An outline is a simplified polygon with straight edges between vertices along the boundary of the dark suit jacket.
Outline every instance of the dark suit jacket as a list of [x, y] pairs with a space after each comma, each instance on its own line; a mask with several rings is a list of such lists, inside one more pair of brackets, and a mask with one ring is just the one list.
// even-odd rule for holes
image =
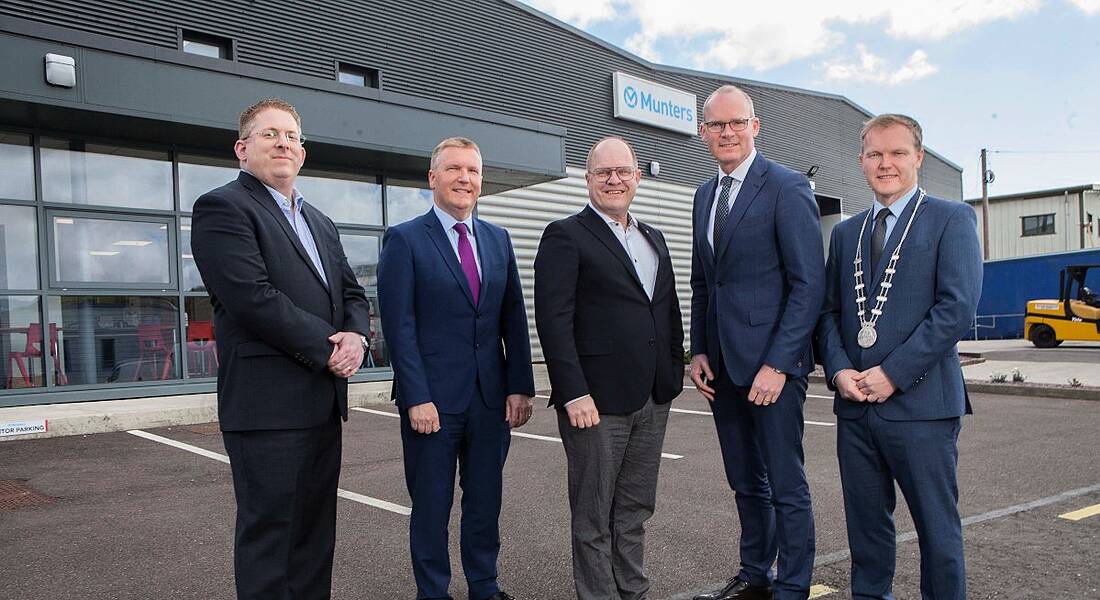
[[658, 266], [652, 302], [646, 294], [628, 255], [601, 216], [587, 206], [581, 213], [549, 224], [544, 232], [535, 261], [535, 311], [537, 327], [553, 390], [549, 404], [561, 407], [572, 399], [591, 394], [600, 413], [625, 414], [639, 410], [651, 394], [657, 403], [669, 403], [683, 388], [683, 329], [669, 252], [661, 232], [639, 221], [638, 228], [656, 251]]
[[695, 194], [693, 212], [691, 354], [707, 353], [712, 369], [724, 368], [733, 384], [748, 387], [763, 363], [794, 376], [806, 376], [814, 367], [810, 343], [824, 294], [824, 257], [818, 207], [806, 177], [764, 157], [758, 152], [732, 206], [724, 234], [713, 250], [707, 239], [708, 221], [718, 182], [717, 176], [703, 184]]
[[394, 400], [401, 409], [432, 401], [440, 413], [462, 414], [476, 396], [489, 407], [501, 407], [507, 394], [534, 395], [529, 334], [517, 263], [507, 231], [477, 218], [473, 222], [482, 273], [479, 301], [476, 306], [459, 261], [435, 213], [430, 209], [426, 214], [386, 230], [378, 270], [379, 310], [395, 373]]
[[[840, 417], [859, 418], [869, 406], [886, 420], [934, 420], [961, 416], [970, 411], [956, 344], [971, 327], [981, 290], [983, 272], [974, 210], [966, 204], [928, 197], [921, 204], [902, 250], [887, 301], [877, 324], [878, 341], [871, 348], [862, 349], [856, 341], [859, 325], [855, 300], [853, 259], [866, 210], [834, 226], [829, 249], [826, 298], [817, 332], [818, 344], [830, 387], [837, 372], [850, 368], [861, 371], [879, 364], [899, 390], [882, 404], [856, 403], [835, 397], [834, 410]], [[895, 225], [874, 273], [865, 273], [868, 302], [873, 303], [886, 266], [917, 204], [914, 196]], [[873, 219], [869, 221], [863, 237], [865, 265], [869, 263]]]
[[200, 196], [193, 209], [192, 252], [212, 303], [219, 356], [218, 385], [219, 422], [223, 431], [308, 428], [324, 423], [337, 407], [346, 420], [347, 412], [347, 380], [332, 375], [325, 365], [334, 348], [327, 338], [338, 331], [354, 331], [365, 335], [369, 330], [369, 310], [365, 295], [349, 266], [334, 224], [306, 201], [301, 213], [311, 230], [328, 279], [326, 287], [297, 236], [267, 189], [252, 175], [242, 172], [236, 180]]

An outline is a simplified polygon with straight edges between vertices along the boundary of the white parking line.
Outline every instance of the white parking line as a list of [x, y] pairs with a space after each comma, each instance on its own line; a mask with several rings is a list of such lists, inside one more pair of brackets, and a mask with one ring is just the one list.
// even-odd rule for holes
[[[671, 408], [670, 411], [685, 414], [712, 416], [712, 413], [708, 411], [704, 411], [685, 409]], [[804, 423], [811, 425], [816, 425], [830, 427], [834, 427], [836, 424], [829, 422], [823, 422], [807, 420]]]
[[[227, 464], [229, 464], [229, 458], [225, 455], [141, 430], [128, 430], [127, 433], [152, 441], [167, 445]], [[405, 506], [341, 489], [337, 489], [337, 495], [343, 498], [398, 514], [411, 515], [411, 509]]]
[[[527, 432], [512, 431], [511, 435], [517, 437], [532, 439], [557, 443], [562, 443], [561, 439], [556, 437], [526, 433]], [[399, 414], [390, 412], [358, 407], [352, 407], [351, 410], [390, 417], [399, 417]], [[684, 458], [684, 456], [670, 453], [661, 453], [662, 458], [672, 460], [676, 460]]]
[[708, 411], [704, 411], [685, 409], [674, 408], [670, 408], [670, 412], [673, 412], [685, 414], [701, 415], [710, 416], [713, 414]]

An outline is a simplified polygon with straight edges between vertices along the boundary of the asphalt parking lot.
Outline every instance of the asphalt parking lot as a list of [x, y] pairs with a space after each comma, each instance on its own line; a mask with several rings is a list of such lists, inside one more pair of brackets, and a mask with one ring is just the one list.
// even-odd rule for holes
[[[0, 443], [0, 480], [18, 480], [52, 500], [38, 506], [0, 511], [0, 598], [20, 600], [82, 598], [123, 599], [177, 598], [214, 599], [233, 598], [231, 547], [234, 514], [230, 473], [216, 426], [205, 425]], [[1072, 520], [1058, 517], [1100, 504], [1100, 405], [1095, 402], [976, 394], [972, 397], [977, 414], [965, 420], [960, 440], [960, 484], [971, 598], [1100, 598], [1100, 514]], [[706, 401], [690, 388], [674, 403], [662, 461], [657, 512], [648, 527], [647, 570], [653, 582], [652, 599], [678, 599], [724, 580], [736, 567], [738, 525], [732, 495], [723, 477], [717, 442]], [[334, 587], [334, 598], [413, 598], [415, 591], [408, 562], [406, 506], [397, 418], [391, 405], [354, 411], [345, 429]], [[522, 600], [572, 598], [564, 456], [552, 414], [540, 397], [533, 420], [513, 440], [506, 472], [500, 568], [502, 587]], [[849, 566], [835, 449], [835, 420], [824, 386], [812, 385], [807, 403], [805, 446], [816, 520], [818, 565], [813, 579], [818, 597], [845, 598]], [[911, 521], [899, 501], [897, 598], [919, 598], [919, 562]], [[452, 540], [453, 596], [465, 599], [456, 539]]]

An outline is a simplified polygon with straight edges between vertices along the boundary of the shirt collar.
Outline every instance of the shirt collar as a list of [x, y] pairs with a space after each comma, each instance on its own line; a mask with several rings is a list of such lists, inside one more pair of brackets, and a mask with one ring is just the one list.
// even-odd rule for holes
[[455, 224], [461, 222], [465, 224], [467, 228], [468, 235], [474, 235], [473, 220], [472, 215], [463, 221], [459, 221], [433, 203], [432, 209], [443, 227], [445, 232], [452, 230]]
[[719, 165], [718, 172], [718, 180], [720, 186], [722, 177], [729, 175], [739, 182], [743, 182], [747, 176], [749, 168], [750, 168], [757, 155], [757, 151], [754, 147], [753, 149], [745, 160], [736, 168], [730, 173], [725, 173]]
[[[267, 185], [252, 173], [246, 169], [240, 169], [244, 172], [247, 173], [255, 178], [268, 190], [271, 195], [281, 207], [288, 210], [291, 208], [291, 204], [287, 197], [282, 194], [277, 190]], [[300, 212], [304, 199], [296, 187], [293, 190], [293, 197], [297, 208]]]
[[[619, 223], [601, 211], [590, 201], [587, 205], [610, 226], [618, 227]], [[628, 212], [627, 219], [627, 228], [633, 227], [637, 227], [637, 222], [633, 215]]]
[[873, 203], [873, 209], [872, 220], [876, 217], [881, 209], [888, 208], [895, 219], [900, 218], [909, 203], [917, 193], [918, 187], [916, 186], [888, 207], [884, 207], [876, 197]]

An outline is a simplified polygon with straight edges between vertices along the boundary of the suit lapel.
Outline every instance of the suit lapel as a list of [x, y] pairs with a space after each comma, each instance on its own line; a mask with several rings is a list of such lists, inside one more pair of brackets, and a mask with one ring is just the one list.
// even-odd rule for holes
[[671, 259], [667, 248], [664, 244], [660, 243], [660, 238], [653, 230], [650, 226], [639, 222], [639, 228], [657, 255], [657, 268], [654, 286], [654, 299], [657, 295], [657, 292], [665, 282], [665, 280], [670, 278], [672, 274], [671, 267]]
[[[913, 196], [909, 201], [905, 209], [895, 223], [890, 236], [886, 242], [879, 263], [875, 268], [873, 289], [877, 290], [878, 285], [884, 274], [886, 265], [890, 262], [890, 257], [895, 251], [910, 217], [916, 209], [923, 213], [925, 204], [921, 203], [919, 210], [916, 205], [917, 196]], [[909, 243], [914, 243], [912, 238], [918, 225], [914, 217], [913, 229], [910, 233]], [[874, 229], [870, 225], [865, 237], [869, 237]], [[870, 256], [869, 241], [866, 256]]]
[[[327, 227], [323, 227], [324, 217], [309, 204], [303, 204], [300, 214], [307, 224], [314, 239], [315, 245], [328, 281], [328, 290], [335, 305], [338, 291], [332, 281], [338, 277], [342, 270], [337, 261], [338, 257], [333, 255], [328, 244], [324, 243], [324, 238], [330, 233]], [[341, 246], [339, 238], [335, 242]]]
[[443, 261], [450, 270], [471, 306], [475, 306], [471, 292], [460, 263], [440, 222], [433, 210], [429, 209], [429, 212], [421, 217], [429, 237], [435, 245]]
[[702, 209], [696, 213], [695, 231], [701, 233], [701, 250], [703, 253], [706, 261], [710, 264], [714, 264], [715, 260], [715, 252], [710, 243], [707, 241], [709, 233], [709, 217], [715, 201], [715, 195], [718, 179], [716, 175], [703, 185], [702, 192], [704, 200]]
[[252, 175], [242, 172], [239, 176], [239, 180], [250, 192], [251, 197], [262, 205], [281, 228], [301, 258], [322, 285], [326, 285], [309, 256], [297, 234], [292, 228], [286, 217], [274, 198], [262, 183]]
[[720, 242], [716, 246], [716, 256], [720, 258], [728, 248], [737, 226], [747, 210], [756, 197], [763, 185], [768, 166], [762, 154], [758, 153], [750, 167], [747, 176], [740, 186], [736, 198], [732, 205]]
[[630, 277], [635, 283], [640, 291], [644, 294], [644, 289], [631, 260], [621, 243], [600, 215], [588, 206], [579, 214], [579, 222], [597, 238], [619, 261], [627, 271]]

